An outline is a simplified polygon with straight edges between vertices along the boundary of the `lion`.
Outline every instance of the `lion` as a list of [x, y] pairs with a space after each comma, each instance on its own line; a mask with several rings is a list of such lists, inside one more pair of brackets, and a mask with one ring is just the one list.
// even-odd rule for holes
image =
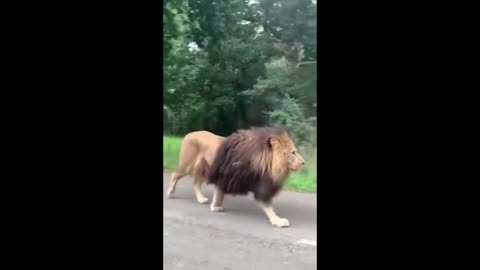
[[224, 194], [243, 195], [253, 192], [255, 200], [258, 202], [272, 225], [278, 227], [289, 227], [289, 220], [279, 217], [275, 212], [272, 205], [273, 197], [281, 190], [291, 171], [297, 171], [304, 165], [305, 161], [298, 153], [294, 144], [286, 130], [278, 128], [263, 127], [265, 128], [253, 128], [246, 130], [240, 130], [226, 138], [216, 141], [221, 143], [216, 151], [215, 157], [209, 168], [208, 177], [208, 183], [216, 186], [210, 207], [211, 212], [219, 212], [223, 211]]
[[202, 204], [207, 203], [208, 199], [203, 194], [201, 190], [204, 183], [207, 183], [208, 171], [215, 157], [217, 149], [223, 142], [225, 138], [206, 131], [198, 131], [187, 134], [183, 140], [180, 152], [178, 169], [172, 176], [167, 192], [167, 198], [173, 198], [178, 181], [183, 177], [187, 175], [192, 175], [194, 178], [194, 191], [197, 201]]

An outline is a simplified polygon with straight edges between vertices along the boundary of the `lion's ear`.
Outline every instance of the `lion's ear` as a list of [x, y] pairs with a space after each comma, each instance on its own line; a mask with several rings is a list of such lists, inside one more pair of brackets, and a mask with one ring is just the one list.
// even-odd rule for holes
[[290, 138], [288, 131], [285, 130], [282, 134], [281, 137], [286, 140], [289, 140]]
[[280, 146], [280, 140], [278, 138], [274, 137], [269, 137], [268, 140], [269, 145], [273, 147], [271, 148], [276, 148]]

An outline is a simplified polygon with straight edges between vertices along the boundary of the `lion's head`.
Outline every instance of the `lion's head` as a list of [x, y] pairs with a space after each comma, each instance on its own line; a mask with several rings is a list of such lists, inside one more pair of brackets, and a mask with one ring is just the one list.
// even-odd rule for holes
[[287, 132], [283, 131], [280, 135], [275, 136], [275, 135], [270, 136], [268, 140], [269, 145], [271, 145], [273, 152], [273, 159], [272, 161], [275, 166], [281, 167], [285, 167], [293, 171], [298, 171], [304, 164], [304, 160], [302, 156], [297, 152], [297, 149], [294, 144]]
[[304, 163], [304, 159], [298, 154], [295, 145], [286, 131], [281, 128], [253, 128], [246, 130], [241, 130], [227, 138], [219, 148], [215, 160], [212, 165], [209, 182], [215, 184], [227, 193], [246, 193], [249, 191], [257, 192], [259, 185], [264, 189], [271, 190], [274, 194], [288, 177], [290, 171], [298, 171]]

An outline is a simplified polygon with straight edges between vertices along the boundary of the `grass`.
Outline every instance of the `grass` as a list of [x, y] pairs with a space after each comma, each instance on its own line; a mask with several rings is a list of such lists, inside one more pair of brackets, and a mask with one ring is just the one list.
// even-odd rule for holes
[[[309, 154], [303, 153], [303, 157], [306, 159], [306, 164], [303, 169], [299, 172], [293, 173], [290, 176], [286, 186], [287, 189], [304, 192], [317, 192], [316, 154]], [[175, 171], [177, 168], [180, 149], [183, 138], [164, 136], [163, 139], [163, 155], [164, 165], [163, 163], [164, 170], [171, 171]], [[302, 153], [301, 149], [299, 153]]]
[[183, 138], [171, 137], [164, 136], [163, 139], [163, 165], [165, 170], [174, 171], [177, 169], [180, 150], [181, 144], [183, 140]]

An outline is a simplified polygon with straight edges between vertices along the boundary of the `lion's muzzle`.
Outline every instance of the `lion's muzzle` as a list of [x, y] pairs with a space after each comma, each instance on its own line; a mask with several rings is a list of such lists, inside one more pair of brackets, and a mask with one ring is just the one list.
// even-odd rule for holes
[[294, 156], [295, 158], [291, 165], [291, 169], [294, 171], [297, 171], [301, 169], [301, 168], [305, 163], [305, 161], [302, 156], [297, 153], [295, 153]]

